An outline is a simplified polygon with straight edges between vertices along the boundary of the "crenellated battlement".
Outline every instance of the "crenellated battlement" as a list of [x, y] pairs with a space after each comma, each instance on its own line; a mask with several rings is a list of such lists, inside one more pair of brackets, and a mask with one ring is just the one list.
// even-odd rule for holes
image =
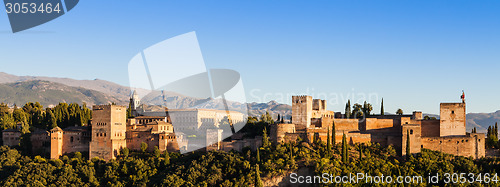
[[296, 96], [292, 96], [292, 103], [303, 103], [308, 101], [309, 100], [307, 99], [312, 100], [312, 96], [303, 95], [300, 95]]

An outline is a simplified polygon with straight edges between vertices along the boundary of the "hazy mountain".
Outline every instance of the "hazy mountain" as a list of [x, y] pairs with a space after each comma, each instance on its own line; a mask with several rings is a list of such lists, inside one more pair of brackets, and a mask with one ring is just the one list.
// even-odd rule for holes
[[492, 113], [470, 113], [466, 115], [467, 119], [467, 131], [469, 131], [469, 133], [472, 128], [476, 127], [477, 131], [480, 132], [487, 132], [488, 126], [494, 126], [496, 122], [500, 122], [500, 110], [497, 111]]
[[[142, 103], [154, 105], [167, 105], [169, 109], [192, 108], [197, 108], [212, 109], [225, 110], [224, 102], [220, 99], [206, 98], [205, 99], [199, 98], [187, 97], [176, 93], [170, 92], [165, 92], [165, 99], [159, 90], [151, 93], [141, 98]], [[267, 103], [247, 103], [247, 104], [236, 102], [231, 101], [227, 101], [227, 103], [229, 110], [238, 111], [245, 113], [247, 113], [252, 116], [259, 116], [263, 114], [268, 110], [275, 118], [279, 114], [288, 118], [291, 116], [291, 106], [289, 105], [277, 103], [276, 101], [271, 101]]]
[[32, 81], [28, 81], [12, 83], [0, 84], [0, 101], [11, 105], [15, 104], [21, 106], [28, 102], [38, 102], [44, 106], [56, 105], [61, 102], [82, 104], [84, 102], [89, 106], [96, 104], [107, 104], [112, 102], [119, 103], [121, 101], [112, 96], [107, 95], [97, 91], [83, 88], [79, 88], [51, 82], [39, 80], [34, 80]]
[[68, 86], [77, 87], [81, 87], [86, 89], [98, 91], [103, 93], [114, 97], [120, 100], [120, 103], [128, 102], [129, 97], [131, 92], [129, 87], [122, 86], [108, 81], [96, 79], [92, 80], [78, 80], [66, 78], [45, 77], [31, 76], [17, 76], [1, 72], [0, 71], [0, 83], [11, 83], [24, 81], [41, 80], [57, 83], [63, 84]]

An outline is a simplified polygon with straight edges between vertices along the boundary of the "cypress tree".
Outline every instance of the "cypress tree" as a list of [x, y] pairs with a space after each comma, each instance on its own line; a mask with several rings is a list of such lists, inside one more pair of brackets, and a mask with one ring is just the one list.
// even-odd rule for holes
[[169, 164], [170, 164], [170, 157], [168, 151], [165, 151], [164, 154], [164, 160], [163, 161], [165, 166]]
[[332, 145], [335, 146], [336, 144], [336, 136], [335, 138], [336, 134], [335, 127], [335, 123], [332, 119], [333, 123], [332, 121], [332, 134], [331, 132], [332, 140]]
[[257, 148], [257, 156], [256, 154], [257, 163], [260, 163], [260, 150], [259, 152], [260, 148]]
[[359, 144], [359, 158], [360, 162], [362, 158], [362, 151], [363, 147], [362, 144]]
[[265, 127], [263, 131], [262, 144], [264, 148], [266, 148], [270, 147], [270, 144], [269, 139], [267, 135], [267, 130]]
[[327, 154], [325, 155], [330, 156], [331, 150], [331, 144], [330, 133], [330, 129], [328, 126], [327, 141]]
[[348, 148], [346, 138], [345, 132], [343, 135], [342, 142], [342, 161], [343, 163], [347, 163], [348, 160], [347, 156], [348, 158]]
[[351, 116], [351, 106], [350, 101], [349, 99], [346, 105], [345, 112], [345, 114], [346, 118], [350, 118]]
[[255, 181], [254, 186], [257, 187], [263, 187], [263, 184], [260, 177], [259, 165], [257, 164], [256, 163], [255, 176], [256, 174], [255, 179]]
[[278, 114], [277, 121], [280, 122], [281, 120], [281, 118], [280, 114]]
[[407, 136], [406, 147], [406, 151], [407, 161], [411, 156], [412, 158], [412, 156], [410, 148], [410, 134], [408, 129], [407, 132]]
[[384, 115], [384, 104], [383, 99], [382, 97], [381, 108], [381, 115]]
[[495, 140], [498, 140], [498, 129], [497, 122], [495, 123], [494, 132], [495, 136]]

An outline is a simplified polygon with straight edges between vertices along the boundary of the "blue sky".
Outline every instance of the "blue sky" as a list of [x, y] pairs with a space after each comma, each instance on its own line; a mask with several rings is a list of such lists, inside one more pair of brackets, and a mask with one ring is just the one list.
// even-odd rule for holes
[[354, 96], [354, 101], [363, 100], [363, 95], [372, 96], [375, 114], [380, 112], [380, 101], [383, 96], [386, 110], [393, 113], [400, 107], [407, 113], [416, 110], [439, 114], [439, 102], [458, 102], [462, 89], [467, 93], [468, 112], [492, 112], [500, 109], [500, 88], [498, 82], [500, 66], [500, 1], [423, 1], [277, 1], [189, 1], [108, 1], [84, 0], [65, 15], [41, 26], [15, 34], [11, 33], [6, 13], [0, 13], [0, 71], [17, 75], [27, 75], [65, 77], [80, 79], [102, 79], [128, 86], [127, 64], [134, 55], [157, 42], [192, 31], [196, 32], [207, 68], [224, 68], [237, 70], [241, 73], [248, 101], [264, 102], [273, 99], [290, 104], [289, 94], [309, 94], [330, 100], [328, 108], [335, 111], [343, 111], [345, 98]]

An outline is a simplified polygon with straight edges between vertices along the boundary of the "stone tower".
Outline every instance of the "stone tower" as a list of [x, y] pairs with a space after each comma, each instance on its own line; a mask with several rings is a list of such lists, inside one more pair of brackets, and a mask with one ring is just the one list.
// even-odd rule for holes
[[50, 135], [51, 141], [50, 139], [51, 144], [50, 149], [50, 158], [53, 159], [58, 159], [62, 154], [63, 136], [63, 132], [61, 128], [57, 127], [56, 127], [50, 130]]
[[130, 99], [131, 112], [133, 116], [138, 116], [137, 113], [137, 108], [139, 107], [140, 103], [140, 99], [136, 91], [135, 89]]
[[207, 151], [216, 150], [220, 150], [221, 148], [222, 139], [223, 129], [207, 129], [206, 132], [206, 149]]
[[447, 136], [466, 135], [466, 107], [465, 103], [440, 103], [440, 136]]
[[98, 105], [93, 107], [92, 120], [92, 138], [90, 144], [90, 158], [98, 157], [106, 160], [113, 159], [119, 154], [121, 149], [126, 147], [126, 106], [110, 105]]
[[296, 125], [296, 130], [300, 131], [304, 130], [310, 126], [311, 122], [313, 105], [313, 101], [312, 96], [292, 96], [292, 123]]

